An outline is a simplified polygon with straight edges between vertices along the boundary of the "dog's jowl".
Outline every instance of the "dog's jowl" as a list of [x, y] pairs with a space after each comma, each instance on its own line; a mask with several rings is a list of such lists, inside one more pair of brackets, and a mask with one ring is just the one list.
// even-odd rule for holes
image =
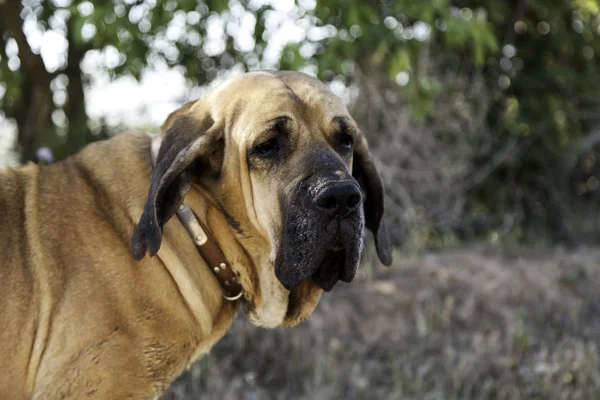
[[141, 132], [125, 132], [109, 140], [95, 143], [64, 161], [46, 166], [29, 165], [0, 171], [0, 326], [0, 399], [156, 398], [183, 370], [208, 350], [228, 329], [240, 304], [253, 324], [266, 327], [297, 325], [311, 314], [323, 291], [330, 291], [338, 281], [351, 282], [357, 273], [366, 228], [373, 232], [379, 257], [384, 264], [391, 264], [391, 249], [382, 220], [384, 209], [384, 187], [368, 152], [366, 140], [340, 99], [318, 80], [297, 72], [253, 72], [232, 79], [170, 114], [157, 138]]

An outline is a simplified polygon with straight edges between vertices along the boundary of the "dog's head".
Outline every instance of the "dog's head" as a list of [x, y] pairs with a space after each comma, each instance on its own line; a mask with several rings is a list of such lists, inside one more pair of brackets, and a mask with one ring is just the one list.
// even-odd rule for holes
[[163, 126], [163, 138], [145, 209], [131, 241], [135, 259], [141, 259], [148, 250], [151, 256], [159, 250], [162, 237], [162, 227], [174, 214], [191, 184], [198, 185], [211, 196], [234, 226], [239, 241], [247, 248], [256, 265], [243, 268], [253, 268], [258, 281], [244, 287], [247, 302], [246, 309], [253, 323], [269, 326], [298, 323], [312, 312], [322, 290], [330, 291], [339, 279], [348, 283], [355, 277], [362, 252], [365, 227], [373, 232], [379, 258], [386, 266], [391, 263], [391, 248], [382, 220], [384, 209], [384, 189], [376, 168], [370, 159], [366, 141], [340, 99], [318, 80], [300, 73], [290, 72], [254, 72], [237, 77], [218, 87], [196, 102], [189, 103], [171, 115]]

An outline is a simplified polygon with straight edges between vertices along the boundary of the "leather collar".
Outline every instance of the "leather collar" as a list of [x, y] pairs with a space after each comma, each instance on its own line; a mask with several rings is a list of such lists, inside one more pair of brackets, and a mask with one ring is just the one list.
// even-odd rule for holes
[[[208, 266], [215, 275], [222, 288], [222, 294], [225, 299], [231, 301], [235, 301], [241, 298], [243, 294], [243, 289], [239, 282], [238, 278], [225, 258], [223, 253], [215, 241], [202, 226], [190, 207], [182, 202], [177, 211], [177, 215], [180, 220], [190, 235], [200, 254], [205, 260]], [[153, 168], [155, 167], [161, 142], [160, 136], [154, 136], [151, 142], [151, 156]]]

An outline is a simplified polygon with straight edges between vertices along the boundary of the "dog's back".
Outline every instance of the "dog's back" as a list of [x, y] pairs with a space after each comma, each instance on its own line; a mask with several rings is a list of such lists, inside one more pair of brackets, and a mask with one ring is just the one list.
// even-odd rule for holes
[[[65, 326], [82, 336], [93, 315], [96, 319], [103, 309], [93, 309], [97, 303], [108, 309], [113, 303], [106, 296], [89, 290], [102, 276], [99, 271], [113, 267], [128, 272], [119, 260], [130, 260], [128, 240], [133, 226], [132, 218], [127, 218], [128, 194], [123, 181], [131, 180], [127, 173], [140, 177], [140, 171], [131, 169], [144, 167], [138, 159], [144, 150], [147, 154], [148, 135], [123, 134], [110, 140], [91, 145], [76, 156], [49, 166], [30, 164], [17, 168], [0, 170], [0, 398], [20, 399], [29, 397], [40, 386], [39, 371], [51, 348], [63, 347], [65, 357], [76, 357], [69, 350], [74, 341], [64, 344], [60, 343], [65, 332], [60, 332], [55, 324], [62, 319], [64, 313], [73, 316], [73, 323]], [[92, 302], [93, 298], [103, 296], [105, 301]], [[107, 282], [107, 290], [113, 286], [114, 282]], [[124, 201], [114, 201], [119, 195]]]
[[27, 238], [30, 227], [26, 214], [28, 203], [28, 193], [32, 193], [32, 186], [36, 184], [39, 171], [39, 166], [30, 165], [17, 169], [9, 169], [0, 173], [0, 291], [2, 295], [0, 302], [0, 353], [2, 357], [1, 363], [5, 366], [0, 377], [0, 393], [11, 393], [19, 400], [19, 394], [23, 394], [27, 383], [23, 381], [23, 377], [28, 375], [28, 370], [34, 351], [34, 341], [39, 324], [40, 297], [34, 272], [28, 262], [30, 251]]

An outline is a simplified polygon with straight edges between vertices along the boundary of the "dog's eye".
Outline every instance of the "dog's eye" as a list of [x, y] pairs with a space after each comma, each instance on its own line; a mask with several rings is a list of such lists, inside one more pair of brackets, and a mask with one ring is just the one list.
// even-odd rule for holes
[[354, 140], [352, 136], [348, 134], [344, 133], [342, 133], [339, 140], [340, 142], [340, 144], [343, 148], [348, 149], [352, 148], [353, 144], [354, 144]]
[[279, 142], [277, 138], [272, 138], [256, 146], [254, 150], [256, 154], [262, 157], [267, 157], [275, 155], [280, 149]]

